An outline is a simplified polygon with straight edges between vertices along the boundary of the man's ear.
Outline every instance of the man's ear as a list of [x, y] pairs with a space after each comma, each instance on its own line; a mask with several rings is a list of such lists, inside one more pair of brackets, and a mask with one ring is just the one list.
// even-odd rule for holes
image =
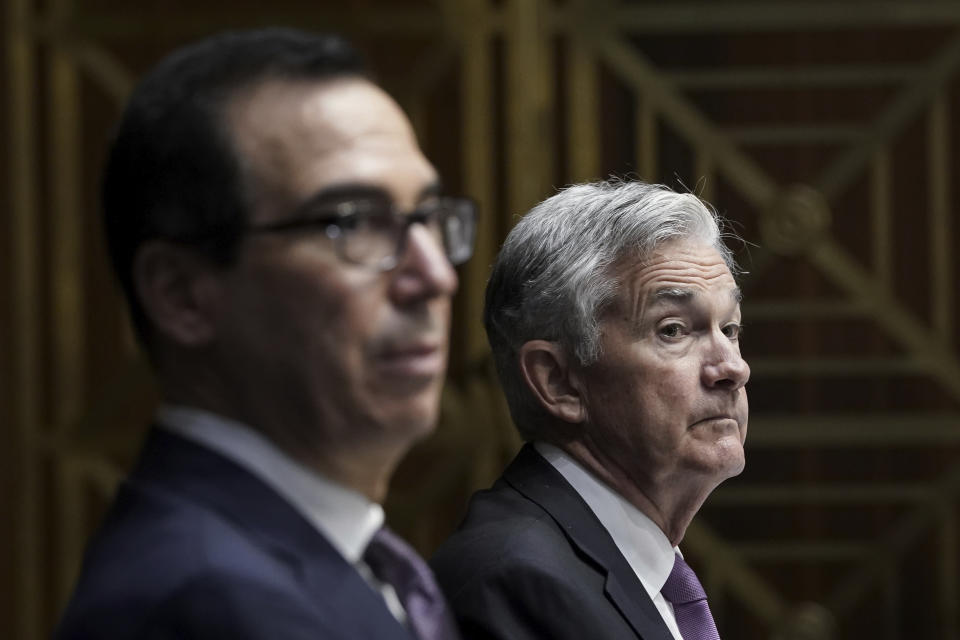
[[154, 328], [169, 339], [183, 346], [190, 347], [200, 346], [211, 341], [215, 333], [217, 312], [220, 295], [219, 283], [213, 267], [208, 260], [190, 249], [162, 241], [149, 241], [139, 248], [132, 264], [133, 283], [141, 305]]
[[519, 351], [519, 365], [529, 389], [548, 413], [562, 421], [575, 424], [583, 422], [587, 416], [584, 401], [575, 373], [571, 368], [570, 360], [564, 350], [558, 343], [542, 340], [532, 340], [523, 344]]

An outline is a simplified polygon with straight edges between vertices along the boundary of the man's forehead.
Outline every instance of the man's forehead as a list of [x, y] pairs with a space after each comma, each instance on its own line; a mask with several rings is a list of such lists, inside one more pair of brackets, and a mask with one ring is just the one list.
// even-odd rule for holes
[[407, 142], [415, 139], [411, 124], [397, 104], [383, 90], [364, 78], [351, 76], [323, 79], [266, 78], [238, 91], [227, 103], [227, 116], [234, 133], [240, 136], [299, 139], [306, 130], [310, 133], [322, 128], [324, 136], [310, 141], [324, 143], [332, 148], [344, 146], [357, 137], [382, 135]]
[[363, 78], [346, 77], [324, 80], [296, 80], [274, 79], [264, 81], [236, 97], [228, 114], [234, 139], [245, 167], [247, 177], [256, 192], [272, 192], [280, 212], [316, 197], [326, 188], [341, 185], [364, 185], [382, 190], [405, 208], [414, 204], [420, 194], [436, 182], [436, 172], [419, 150], [410, 122], [393, 100], [379, 88]]
[[728, 296], [736, 302], [740, 301], [741, 293], [723, 257], [715, 247], [702, 243], [687, 241], [676, 241], [658, 249], [647, 259], [622, 260], [617, 271], [617, 277], [625, 298], [634, 309], [638, 306], [645, 307], [655, 303], [680, 302], [689, 302], [704, 294]]
[[651, 291], [668, 288], [673, 284], [681, 287], [686, 283], [733, 283], [734, 279], [724, 258], [713, 245], [687, 240], [682, 240], [669, 243], [657, 249], [647, 258], [638, 257], [632, 258], [628, 257], [620, 261], [619, 275], [624, 281], [633, 280], [638, 284], [649, 286]]

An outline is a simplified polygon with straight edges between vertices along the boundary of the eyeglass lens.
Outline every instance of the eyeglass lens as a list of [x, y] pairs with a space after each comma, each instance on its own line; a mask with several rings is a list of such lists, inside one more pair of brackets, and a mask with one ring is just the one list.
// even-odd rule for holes
[[472, 253], [474, 223], [472, 205], [468, 202], [441, 200], [404, 217], [385, 212], [375, 214], [369, 208], [362, 213], [358, 211], [340, 224], [343, 233], [340, 239], [340, 247], [344, 257], [353, 262], [389, 269], [395, 265], [405, 242], [409, 225], [416, 222], [422, 223], [434, 239], [444, 250], [449, 260], [454, 264], [460, 264], [469, 258]]

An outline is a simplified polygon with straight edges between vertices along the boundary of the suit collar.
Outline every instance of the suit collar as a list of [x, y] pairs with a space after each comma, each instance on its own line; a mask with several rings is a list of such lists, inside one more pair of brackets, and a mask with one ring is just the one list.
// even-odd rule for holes
[[247, 425], [210, 412], [192, 407], [163, 404], [158, 408], [157, 421], [161, 427], [196, 443], [236, 463], [264, 482], [311, 523], [351, 564], [359, 562], [369, 542], [384, 523], [383, 508], [358, 492], [334, 482], [293, 459], [262, 434]]
[[303, 580], [304, 586], [318, 602], [325, 601], [337, 610], [355, 608], [358, 602], [368, 602], [368, 613], [358, 621], [358, 637], [374, 637], [377, 629], [390, 629], [397, 638], [411, 637], [390, 613], [380, 595], [371, 588], [352, 565], [295, 509], [269, 486], [235, 463], [201, 445], [159, 428], [152, 428], [138, 462], [125, 484], [146, 492], [161, 492], [169, 499], [181, 501], [211, 512], [230, 522], [273, 556], [291, 568]]
[[538, 454], [531, 444], [526, 444], [504, 473], [504, 479], [515, 489], [546, 511], [576, 548], [588, 558], [606, 576], [605, 591], [607, 596], [643, 640], [672, 640], [672, 636], [646, 591], [608, 533], [589, 507], [558, 471]]
[[604, 482], [562, 449], [546, 442], [537, 442], [533, 446], [539, 454], [559, 472], [588, 505], [606, 530], [645, 588], [649, 596], [655, 601], [673, 568], [677, 551], [657, 524], [619, 493]]
[[306, 555], [335, 551], [310, 523], [273, 489], [236, 463], [204, 446], [161, 428], [155, 428], [150, 431], [137, 466], [131, 473], [128, 482], [147, 490], [161, 490], [176, 498], [193, 503], [219, 515], [261, 542], [285, 555]]

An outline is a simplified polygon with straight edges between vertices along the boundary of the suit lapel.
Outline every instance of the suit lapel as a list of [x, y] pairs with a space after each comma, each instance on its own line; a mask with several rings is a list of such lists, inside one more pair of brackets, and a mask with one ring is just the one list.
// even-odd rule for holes
[[672, 640], [672, 635], [646, 591], [608, 533], [590, 508], [556, 469], [540, 456], [530, 444], [526, 444], [504, 473], [504, 477], [508, 483], [547, 512], [574, 546], [589, 558], [605, 576], [605, 594], [643, 640]]
[[349, 620], [356, 628], [358, 638], [373, 637], [390, 630], [393, 637], [410, 637], [390, 613], [382, 599], [324, 536], [281, 496], [258, 478], [232, 461], [200, 445], [159, 428], [154, 428], [149, 435], [137, 466], [131, 473], [128, 483], [146, 491], [160, 490], [177, 499], [192, 503], [215, 513], [233, 523], [260, 546], [297, 574], [310, 597], [332, 611], [349, 612], [362, 606], [364, 613]]

